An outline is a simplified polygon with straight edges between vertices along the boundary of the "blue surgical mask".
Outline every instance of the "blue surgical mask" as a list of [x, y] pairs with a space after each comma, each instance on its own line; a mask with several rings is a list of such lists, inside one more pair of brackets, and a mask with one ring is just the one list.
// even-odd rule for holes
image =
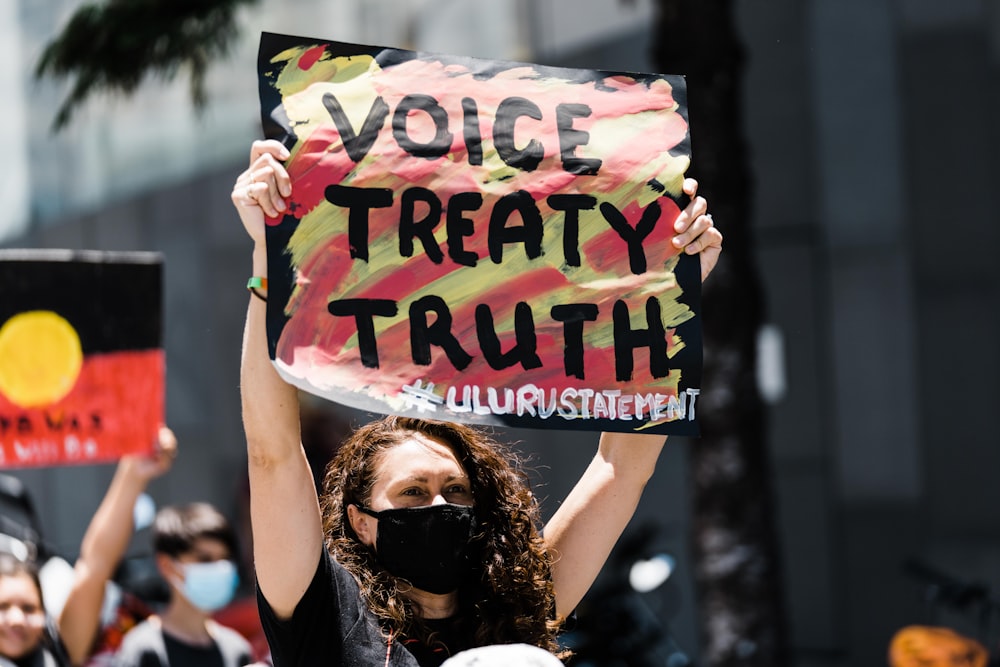
[[233, 598], [239, 583], [239, 579], [235, 565], [230, 559], [203, 563], [178, 563], [184, 577], [183, 582], [178, 582], [178, 587], [187, 599], [195, 606], [205, 612], [213, 612], [226, 606]]

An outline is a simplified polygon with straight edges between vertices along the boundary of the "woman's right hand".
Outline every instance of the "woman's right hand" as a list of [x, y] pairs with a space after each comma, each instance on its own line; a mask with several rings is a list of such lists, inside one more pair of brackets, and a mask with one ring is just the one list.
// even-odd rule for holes
[[[311, 470], [301, 445], [300, 415], [297, 389], [282, 378], [269, 358], [266, 327], [266, 304], [252, 295], [249, 299], [241, 365], [240, 385], [244, 431], [246, 438], [255, 572], [257, 587], [279, 618], [290, 618], [313, 577], [323, 549], [322, 517]], [[291, 182], [283, 163], [290, 153], [279, 141], [254, 141], [251, 150], [249, 167], [237, 179], [232, 192], [232, 200], [254, 245], [252, 256], [254, 277], [267, 277], [265, 229], [267, 218], [280, 218], [288, 207], [286, 199], [291, 195]]]
[[291, 154], [278, 140], [256, 140], [252, 145], [249, 168], [239, 175], [234, 185], [231, 198], [250, 237], [259, 247], [264, 247], [265, 217], [277, 218], [288, 208], [285, 200], [291, 193], [291, 185], [290, 178], [282, 163]]

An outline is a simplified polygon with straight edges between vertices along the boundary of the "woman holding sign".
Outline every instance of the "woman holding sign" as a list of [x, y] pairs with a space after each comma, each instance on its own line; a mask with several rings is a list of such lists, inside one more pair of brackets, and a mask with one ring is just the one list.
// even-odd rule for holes
[[[665, 441], [665, 436], [605, 433], [590, 467], [541, 533], [537, 506], [518, 461], [479, 430], [453, 423], [390, 416], [361, 428], [342, 446], [327, 470], [322, 497], [318, 498], [300, 438], [297, 390], [279, 377], [267, 353], [264, 294], [258, 286], [248, 308], [241, 371], [244, 424], [247, 436], [254, 549], [260, 610], [275, 666], [317, 664], [437, 666], [459, 651], [492, 644], [529, 644], [557, 653], [557, 629], [590, 587], [632, 515]], [[258, 141], [252, 146], [250, 166], [236, 181], [231, 197], [253, 242], [253, 276], [266, 277], [265, 216], [277, 217], [286, 210], [292, 184], [282, 163], [290, 153], [277, 141]], [[718, 261], [722, 240], [692, 179], [683, 184], [692, 201], [676, 220], [676, 247], [700, 256], [703, 280]]]

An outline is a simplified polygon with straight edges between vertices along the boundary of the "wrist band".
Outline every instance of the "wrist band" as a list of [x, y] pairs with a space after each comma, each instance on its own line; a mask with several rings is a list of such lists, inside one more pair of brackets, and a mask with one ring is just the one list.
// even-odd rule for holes
[[252, 294], [266, 303], [267, 301], [267, 297], [259, 292], [258, 289], [268, 289], [268, 281], [266, 277], [254, 276], [247, 281], [247, 288]]

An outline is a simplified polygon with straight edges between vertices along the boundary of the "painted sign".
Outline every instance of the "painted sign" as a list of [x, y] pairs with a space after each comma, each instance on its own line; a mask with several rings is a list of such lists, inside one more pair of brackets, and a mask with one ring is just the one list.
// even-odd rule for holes
[[681, 185], [691, 157], [683, 77], [572, 69], [417, 52], [265, 33], [261, 39], [258, 68], [264, 133], [288, 146], [292, 192], [285, 215], [268, 221], [268, 334], [271, 356], [283, 378], [306, 390], [354, 408], [431, 418], [543, 428], [694, 433], [701, 369], [699, 260], [672, 248], [673, 223], [684, 204]]
[[0, 467], [16, 467], [98, 463], [116, 460], [126, 453], [152, 451], [164, 414], [164, 354], [161, 342], [161, 256], [151, 253], [117, 253], [59, 250], [0, 250]]

